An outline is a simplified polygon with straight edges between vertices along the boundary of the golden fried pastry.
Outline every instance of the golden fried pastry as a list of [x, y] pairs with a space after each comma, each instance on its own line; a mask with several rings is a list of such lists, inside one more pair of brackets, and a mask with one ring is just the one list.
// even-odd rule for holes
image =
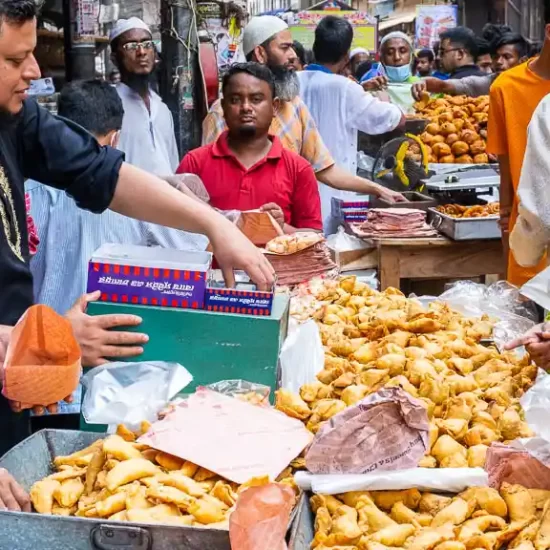
[[54, 504], [54, 495], [62, 484], [56, 480], [46, 478], [46, 479], [37, 482], [31, 487], [30, 494], [30, 498], [34, 508], [38, 513], [45, 514], [51, 514]]

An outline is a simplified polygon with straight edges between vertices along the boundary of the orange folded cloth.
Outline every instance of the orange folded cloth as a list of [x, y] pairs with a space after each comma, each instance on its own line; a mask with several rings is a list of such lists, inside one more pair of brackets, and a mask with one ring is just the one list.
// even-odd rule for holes
[[4, 364], [3, 383], [2, 393], [7, 399], [21, 403], [21, 409], [30, 408], [37, 405], [46, 406], [57, 402], [68, 396], [77, 388], [81, 372], [81, 352], [72, 330], [71, 323], [46, 305], [35, 305], [28, 309], [13, 329]]

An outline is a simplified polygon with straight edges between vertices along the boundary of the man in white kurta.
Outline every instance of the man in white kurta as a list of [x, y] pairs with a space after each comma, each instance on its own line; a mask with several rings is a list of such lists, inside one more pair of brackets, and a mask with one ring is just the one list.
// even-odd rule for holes
[[[349, 52], [353, 36], [353, 29], [345, 19], [327, 16], [319, 24], [316, 30], [314, 48], [316, 63], [308, 65], [306, 70], [298, 73], [300, 85], [300, 95], [311, 113], [325, 144], [339, 167], [343, 168], [355, 174], [357, 170], [357, 151], [358, 129], [370, 135], [384, 134], [397, 128], [404, 119], [403, 114], [398, 107], [387, 102], [383, 102], [364, 91], [360, 85], [348, 78], [338, 74], [346, 67], [349, 61]], [[332, 197], [347, 198], [353, 197], [353, 193], [333, 189], [323, 184], [319, 184], [325, 235], [335, 232], [337, 225], [330, 215]]]
[[156, 53], [150, 30], [144, 22], [137, 18], [119, 20], [111, 33], [110, 38], [113, 60], [121, 73], [121, 81], [116, 87], [124, 106], [124, 115], [118, 148], [124, 152], [127, 162], [156, 175], [166, 176], [174, 173], [180, 161], [175, 139], [173, 118], [168, 108], [150, 86], [150, 80], [155, 67]]

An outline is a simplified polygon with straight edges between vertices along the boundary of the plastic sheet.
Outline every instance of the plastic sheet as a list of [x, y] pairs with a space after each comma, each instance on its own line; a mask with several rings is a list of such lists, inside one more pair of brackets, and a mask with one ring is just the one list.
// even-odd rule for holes
[[179, 191], [186, 195], [206, 203], [209, 203], [210, 197], [208, 192], [201, 179], [196, 174], [189, 174], [178, 174], [167, 176], [162, 178]]
[[324, 367], [324, 351], [318, 327], [314, 320], [310, 320], [297, 328], [288, 335], [282, 347], [280, 358], [282, 373], [282, 379], [281, 386], [287, 390], [297, 393], [301, 386], [314, 380], [316, 376]]
[[340, 226], [336, 233], [327, 237], [327, 246], [336, 252], [344, 252], [371, 248], [362, 240], [352, 235], [346, 233], [344, 228]]
[[418, 298], [423, 304], [436, 300], [445, 302], [458, 311], [469, 317], [479, 317], [485, 314], [497, 320], [493, 334], [493, 338], [496, 344], [500, 346], [520, 336], [535, 325], [538, 314], [533, 304], [524, 300], [517, 288], [504, 281], [500, 281], [488, 286], [470, 281], [460, 281], [450, 285], [452, 286], [438, 297], [423, 296]]
[[229, 531], [231, 547], [236, 550], [287, 550], [285, 538], [290, 516], [295, 500], [295, 495], [290, 487], [279, 484], [269, 484], [264, 486], [249, 488], [238, 499], [235, 511], [231, 514]]
[[155, 421], [160, 410], [164, 408], [171, 398], [188, 385], [193, 379], [192, 375], [182, 366], [176, 363], [158, 362], [143, 362], [123, 363], [111, 363], [91, 370], [81, 379], [86, 392], [82, 404], [82, 413], [87, 423], [96, 424], [106, 424], [113, 428], [122, 423], [131, 429], [138, 428], [142, 420]]
[[207, 388], [227, 396], [236, 398], [255, 404], [268, 406], [269, 404], [270, 387], [264, 385], [258, 384], [243, 380], [224, 380], [206, 386]]
[[457, 493], [473, 486], [486, 486], [488, 482], [488, 475], [482, 468], [450, 468], [446, 469], [414, 468], [394, 471], [383, 471], [359, 475], [348, 474], [328, 475], [315, 475], [304, 472], [296, 472], [295, 477], [295, 483], [303, 490], [321, 494], [334, 495], [352, 491], [381, 490], [401, 490], [416, 488], [422, 491], [433, 491]]

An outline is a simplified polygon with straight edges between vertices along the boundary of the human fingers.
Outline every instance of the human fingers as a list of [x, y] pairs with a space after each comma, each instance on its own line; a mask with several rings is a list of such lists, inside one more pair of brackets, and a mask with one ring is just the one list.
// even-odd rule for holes
[[67, 403], [72, 403], [74, 400], [74, 398], [72, 394], [62, 399]]
[[47, 410], [49, 414], [57, 414], [58, 410], [58, 405], [59, 404], [55, 403], [47, 406], [46, 409]]
[[532, 335], [524, 335], [511, 341], [505, 344], [503, 349], [507, 351], [510, 351], [528, 344], [532, 341], [533, 337]]
[[33, 414], [34, 413], [36, 416], [40, 416], [44, 415], [45, 411], [45, 407], [39, 405], [32, 407]]
[[10, 401], [10, 406], [13, 412], [14, 412], [18, 413], [22, 411], [22, 406], [20, 402], [12, 401]]
[[85, 312], [87, 307], [88, 303], [96, 301], [100, 298], [102, 292], [98, 291], [90, 293], [80, 296], [72, 307], [67, 313], [70, 314], [76, 311]]
[[31, 512], [31, 504], [29, 496], [19, 484], [13, 479], [12, 479], [10, 483], [11, 491], [15, 499], [20, 507], [21, 511], [26, 512]]
[[10, 511], [21, 511], [21, 508], [15, 497], [12, 493], [9, 483], [6, 487], [1, 489], [0, 499], [2, 507]]
[[138, 333], [118, 331], [103, 330], [101, 334], [101, 343], [107, 345], [139, 345], [147, 343], [149, 340], [149, 336], [143, 333]]
[[101, 358], [124, 358], [133, 357], [141, 355], [144, 351], [142, 347], [136, 346], [123, 346], [105, 345], [101, 347]]
[[[234, 288], [235, 286], [235, 278], [234, 271], [232, 266], [228, 267], [222, 267], [222, 272], [226, 288]], [[250, 274], [249, 272], [249, 276], [251, 276]]]
[[262, 211], [281, 210], [281, 207], [277, 204], [272, 202], [264, 205], [259, 209]]
[[134, 315], [126, 314], [109, 314], [107, 315], [102, 315], [93, 317], [94, 322], [101, 328], [106, 329], [123, 326], [136, 326], [142, 323], [142, 318], [138, 316]]

